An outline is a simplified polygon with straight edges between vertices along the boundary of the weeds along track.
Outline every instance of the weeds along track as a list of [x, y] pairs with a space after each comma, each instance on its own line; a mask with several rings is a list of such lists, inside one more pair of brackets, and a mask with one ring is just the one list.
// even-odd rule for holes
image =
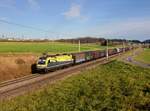
[[42, 87], [47, 85], [48, 84], [52, 83], [57, 80], [63, 79], [64, 77], [73, 75], [74, 74], [78, 74], [78, 72], [79, 72], [86, 69], [94, 67], [100, 64], [104, 64], [108, 63], [112, 60], [111, 58], [115, 58], [118, 57], [118, 54], [110, 56], [110, 58], [109, 60], [106, 60], [106, 58], [103, 58], [88, 62], [82, 64], [76, 65], [72, 67], [67, 68], [46, 74], [40, 75], [41, 74], [25, 76], [24, 77], [0, 83], [0, 100], [9, 99], [10, 99], [17, 96], [21, 95], [28, 92], [31, 92]]

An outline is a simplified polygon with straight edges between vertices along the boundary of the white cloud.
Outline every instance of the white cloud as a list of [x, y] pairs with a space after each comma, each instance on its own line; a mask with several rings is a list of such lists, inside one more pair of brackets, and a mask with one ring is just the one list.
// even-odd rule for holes
[[10, 20], [6, 17], [0, 17], [0, 20], [5, 20], [3, 21], [7, 20], [6, 21]]
[[39, 10], [40, 8], [40, 6], [37, 0], [27, 0], [29, 5], [30, 5], [31, 8], [35, 10]]
[[73, 4], [68, 11], [63, 14], [68, 18], [72, 17], [70, 18], [74, 17], [72, 18], [76, 17], [80, 17], [81, 16], [80, 11], [81, 13], [80, 9], [81, 9], [80, 5], [76, 4]]
[[150, 26], [150, 18], [146, 19], [139, 19], [136, 18], [132, 19], [126, 20], [111, 22], [113, 23], [106, 23], [102, 25], [97, 26], [92, 28], [90, 28], [89, 32], [103, 36], [124, 36], [131, 37], [135, 38], [133, 37], [138, 37], [140, 40], [140, 37], [149, 37], [150, 35], [150, 30], [149, 32]]
[[87, 20], [88, 18], [82, 15], [81, 12], [81, 6], [78, 4], [72, 4], [68, 11], [64, 12], [63, 14], [67, 19], [78, 18], [81, 20]]

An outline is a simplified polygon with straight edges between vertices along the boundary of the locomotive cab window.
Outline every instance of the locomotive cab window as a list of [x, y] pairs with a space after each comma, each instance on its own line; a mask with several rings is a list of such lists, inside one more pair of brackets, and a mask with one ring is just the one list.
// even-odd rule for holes
[[38, 64], [44, 65], [46, 61], [43, 59], [39, 59]]

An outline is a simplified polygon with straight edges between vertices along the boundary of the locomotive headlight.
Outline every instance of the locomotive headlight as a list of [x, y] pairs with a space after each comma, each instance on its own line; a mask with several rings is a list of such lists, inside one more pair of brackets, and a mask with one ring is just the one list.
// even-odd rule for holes
[[41, 65], [37, 64], [36, 68], [37, 66], [37, 69], [43, 69], [47, 67], [46, 65]]

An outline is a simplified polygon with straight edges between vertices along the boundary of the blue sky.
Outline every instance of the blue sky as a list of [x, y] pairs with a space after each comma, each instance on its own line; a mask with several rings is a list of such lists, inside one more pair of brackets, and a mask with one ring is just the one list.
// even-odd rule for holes
[[69, 38], [83, 36], [93, 36], [109, 38], [118, 38], [137, 39], [142, 40], [150, 38], [150, 0], [0, 0], [0, 20], [2, 20], [15, 23], [34, 27], [42, 30], [38, 30], [26, 28], [21, 27], [0, 22], [0, 36], [4, 34], [9, 37], [14, 36], [12, 37], [39, 38], [47, 38], [52, 39], [65, 38]]

